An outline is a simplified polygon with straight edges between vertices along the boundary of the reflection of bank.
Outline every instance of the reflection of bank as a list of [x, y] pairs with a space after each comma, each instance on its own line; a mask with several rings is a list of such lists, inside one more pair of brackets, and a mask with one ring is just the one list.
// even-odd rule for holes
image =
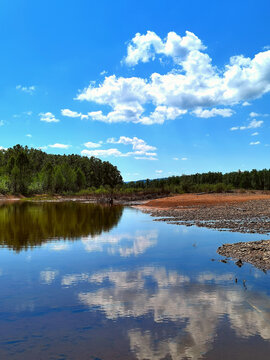
[[[87, 278], [88, 282], [97, 284], [100, 288], [93, 292], [81, 292], [78, 296], [81, 302], [92, 309], [98, 307], [108, 319], [116, 320], [122, 318], [128, 318], [149, 317], [163, 329], [162, 336], [150, 330], [136, 328], [128, 332], [131, 349], [138, 359], [162, 359], [170, 355], [172, 359], [199, 359], [202, 354], [210, 350], [217, 332], [218, 325], [221, 320], [226, 321], [237, 336], [243, 338], [257, 335], [266, 340], [270, 340], [270, 305], [269, 298], [265, 295], [248, 292], [244, 292], [236, 285], [230, 288], [220, 285], [231, 278], [230, 274], [215, 278], [215, 274], [200, 274], [195, 280], [172, 271], [167, 272], [164, 268], [146, 267], [137, 271], [112, 271], [97, 273]], [[152, 286], [148, 286], [149, 281], [153, 282]]]
[[136, 256], [142, 254], [149, 248], [153, 246], [157, 243], [158, 233], [155, 229], [151, 231], [136, 231], [135, 234], [127, 233], [117, 233], [103, 234], [99, 236], [92, 237], [90, 236], [82, 238], [82, 243], [84, 244], [85, 250], [89, 252], [106, 251], [110, 254], [114, 255], [118, 254], [123, 257]]
[[76, 239], [83, 236], [94, 236], [102, 234], [102, 232], [111, 230], [120, 221], [123, 211], [122, 206], [103, 206], [92, 204], [73, 202], [62, 202], [40, 203], [18, 202], [16, 203], [0, 205], [0, 244], [6, 246], [11, 249], [18, 251], [39, 245], [46, 241], [60, 239]]

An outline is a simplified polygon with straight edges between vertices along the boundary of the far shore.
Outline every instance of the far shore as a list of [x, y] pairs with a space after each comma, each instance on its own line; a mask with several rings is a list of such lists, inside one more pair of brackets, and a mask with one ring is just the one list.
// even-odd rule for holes
[[208, 194], [183, 194], [161, 199], [154, 199], [136, 207], [154, 216], [156, 221], [163, 221], [180, 225], [204, 227], [225, 231], [248, 233], [259, 233], [266, 234], [270, 233], [270, 192], [254, 191], [244, 193], [234, 192], [236, 193]]

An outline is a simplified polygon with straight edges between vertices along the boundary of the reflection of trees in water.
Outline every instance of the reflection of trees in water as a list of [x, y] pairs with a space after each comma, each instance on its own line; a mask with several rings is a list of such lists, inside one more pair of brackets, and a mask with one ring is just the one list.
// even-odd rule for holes
[[94, 236], [100, 234], [104, 231], [108, 231], [112, 228], [117, 225], [122, 215], [123, 208], [119, 206], [110, 207], [91, 204], [71, 202], [64, 202], [60, 203], [24, 203], [2, 204], [0, 207], [0, 244], [17, 251], [41, 244], [46, 240], [59, 238], [70, 239], [74, 239], [81, 236]]

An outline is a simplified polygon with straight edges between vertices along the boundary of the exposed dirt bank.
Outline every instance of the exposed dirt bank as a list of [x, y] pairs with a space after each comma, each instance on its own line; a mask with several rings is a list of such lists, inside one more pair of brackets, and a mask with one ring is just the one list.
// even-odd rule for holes
[[241, 242], [233, 244], [225, 244], [218, 248], [217, 252], [221, 255], [232, 258], [236, 260], [236, 263], [240, 268], [243, 264], [243, 262], [247, 262], [263, 270], [270, 270], [270, 240], [260, 240], [262, 241], [246, 242]]
[[150, 201], [145, 204], [146, 207], [163, 208], [174, 208], [201, 205], [207, 205], [209, 206], [214, 205], [219, 205], [239, 203], [254, 200], [270, 199], [270, 193], [254, 192], [253, 193], [249, 192], [241, 194], [236, 192], [237, 193], [213, 194], [185, 194], [162, 198], [163, 199], [157, 199]]
[[229, 194], [204, 194], [200, 195], [188, 194], [180, 195], [168, 198], [159, 199], [150, 201], [138, 207], [153, 216], [157, 217], [156, 221], [164, 221], [176, 224], [190, 226], [195, 225], [201, 227], [213, 228], [222, 231], [230, 231], [246, 233], [261, 233], [263, 234], [270, 233], [270, 194], [257, 192], [255, 193], [247, 193], [241, 194], [237, 193]]

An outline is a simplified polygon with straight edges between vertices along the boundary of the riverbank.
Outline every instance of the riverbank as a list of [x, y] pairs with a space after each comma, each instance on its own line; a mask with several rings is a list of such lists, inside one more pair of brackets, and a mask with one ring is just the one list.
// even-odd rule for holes
[[79, 195], [75, 194], [67, 195], [59, 195], [57, 194], [53, 195], [43, 194], [39, 195], [35, 195], [28, 197], [21, 195], [0, 195], [0, 202], [23, 201], [46, 202], [62, 202], [69, 201], [86, 202], [98, 204], [121, 205], [130, 206], [141, 205], [150, 200], [163, 198], [168, 196], [167, 194], [149, 193], [133, 193], [131, 194], [113, 194], [113, 196], [107, 195], [95, 195], [91, 194]]
[[225, 244], [218, 248], [217, 252], [221, 255], [236, 260], [236, 265], [240, 267], [243, 265], [243, 262], [247, 262], [253, 265], [262, 270], [270, 270], [270, 240], [260, 240], [262, 241], [245, 242], [241, 242], [233, 244]]
[[141, 210], [148, 213], [155, 218], [155, 221], [163, 221], [180, 225], [204, 227], [215, 229], [222, 231], [228, 231], [246, 233], [257, 233], [266, 234], [270, 233], [270, 192], [256, 192], [237, 193], [219, 194], [184, 194], [161, 199], [152, 200], [142, 205], [138, 206]]

